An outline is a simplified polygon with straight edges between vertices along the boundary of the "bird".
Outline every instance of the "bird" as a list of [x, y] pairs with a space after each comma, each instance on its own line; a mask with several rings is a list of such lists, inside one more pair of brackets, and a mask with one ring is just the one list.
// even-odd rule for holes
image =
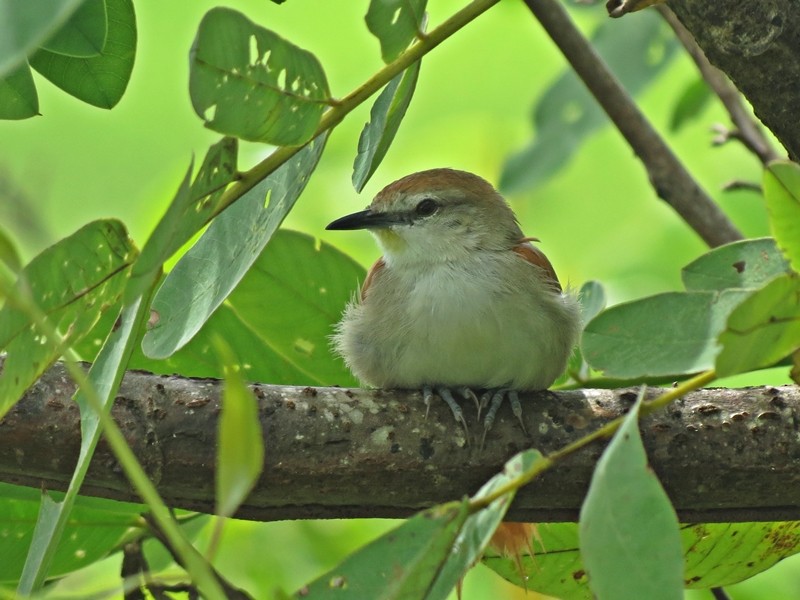
[[[412, 173], [382, 188], [365, 210], [341, 217], [327, 225], [326, 230], [367, 230], [375, 237], [383, 254], [368, 271], [358, 296], [347, 305], [332, 337], [334, 349], [361, 383], [384, 389], [422, 389], [426, 407], [437, 394], [449, 405], [455, 419], [467, 429], [463, 411], [452, 393], [474, 400], [479, 412], [488, 406], [484, 421], [484, 438], [506, 396], [516, 417], [523, 423], [518, 392], [547, 389], [564, 370], [579, 335], [581, 318], [577, 296], [563, 289], [549, 259], [534, 243], [539, 239], [525, 236], [509, 204], [487, 180], [469, 172], [444, 167]], [[475, 390], [483, 390], [479, 400]]]

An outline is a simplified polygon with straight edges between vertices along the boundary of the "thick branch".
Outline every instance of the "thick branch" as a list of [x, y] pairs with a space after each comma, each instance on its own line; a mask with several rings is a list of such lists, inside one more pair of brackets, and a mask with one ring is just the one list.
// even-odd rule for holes
[[526, 4], [564, 55], [567, 60], [644, 164], [656, 194], [666, 202], [712, 247], [741, 239], [742, 234], [692, 177], [637, 107], [620, 83], [576, 27], [558, 0], [524, 0]]
[[[531, 437], [525, 437], [508, 407], [503, 408], [482, 452], [475, 443], [468, 445], [445, 404], [435, 404], [426, 420], [420, 393], [254, 385], [266, 444], [266, 465], [259, 484], [240, 511], [239, 517], [262, 520], [341, 517], [397, 517], [474, 492], [514, 453], [529, 446], [551, 453], [626, 411], [636, 394], [628, 390], [590, 390], [525, 394], [525, 423]], [[642, 421], [642, 431], [653, 466], [684, 521], [742, 521], [800, 519], [800, 476], [796, 467], [800, 454], [800, 391], [796, 387], [701, 391]], [[213, 512], [215, 448], [220, 382], [129, 372], [123, 382], [113, 412], [133, 449], [170, 506]], [[79, 450], [79, 412], [70, 399], [75, 388], [60, 364], [50, 369], [0, 424], [0, 481], [65, 490]], [[575, 520], [601, 447], [593, 444], [520, 492], [510, 518], [535, 521]], [[106, 445], [100, 443], [82, 491], [87, 494], [126, 500], [137, 500]], [[480, 429], [469, 406], [465, 409], [474, 434]]]
[[711, 62], [726, 73], [752, 104], [756, 114], [784, 145], [793, 161], [800, 159], [800, 121], [797, 116], [800, 109], [800, 0], [761, 0], [757, 2], [744, 2], [740, 0], [670, 0], [669, 6], [694, 37]]

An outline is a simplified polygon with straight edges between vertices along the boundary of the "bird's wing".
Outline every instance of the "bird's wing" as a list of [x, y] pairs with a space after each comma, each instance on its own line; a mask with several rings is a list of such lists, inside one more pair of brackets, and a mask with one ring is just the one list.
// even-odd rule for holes
[[378, 276], [386, 266], [384, 258], [380, 257], [371, 267], [368, 271], [365, 279], [362, 285], [360, 294], [362, 302], [365, 299], [368, 289], [372, 283], [376, 276]]
[[556, 273], [552, 265], [544, 253], [530, 243], [530, 240], [539, 241], [535, 238], [525, 238], [511, 249], [517, 254], [530, 263], [538, 267], [543, 271], [546, 281], [551, 284], [554, 290], [559, 293], [563, 290]]

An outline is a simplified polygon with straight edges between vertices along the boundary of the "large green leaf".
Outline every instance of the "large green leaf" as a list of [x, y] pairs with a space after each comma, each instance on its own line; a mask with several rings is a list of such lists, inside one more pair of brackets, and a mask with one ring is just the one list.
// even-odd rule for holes
[[427, 593], [439, 575], [439, 570], [451, 553], [453, 545], [468, 515], [466, 500], [435, 507], [422, 512], [407, 520], [403, 524], [352, 554], [343, 562], [294, 594], [293, 598], [308, 600], [332, 599], [341, 600], [419, 600], [427, 597]]
[[773, 238], [760, 238], [738, 241], [718, 247], [703, 255], [683, 268], [681, 274], [683, 282], [687, 290], [703, 291], [724, 290], [730, 288], [743, 288], [756, 289], [790, 270], [788, 262], [784, 259]]
[[641, 394], [597, 463], [580, 515], [580, 547], [590, 586], [598, 600], [609, 600], [646, 598], [650, 600], [681, 600], [683, 596], [683, 572], [684, 568], [678, 519], [666, 493], [648, 463], [639, 428], [638, 418], [643, 394]]
[[59, 54], [80, 58], [87, 58], [99, 55], [104, 50], [108, 31], [108, 23], [106, 7], [106, 0], [84, 0], [84, 2], [56, 32], [42, 44], [40, 48]]
[[765, 200], [770, 217], [770, 224], [774, 235], [779, 245], [788, 258], [795, 272], [800, 272], [800, 165], [789, 161], [776, 161], [769, 164], [764, 173], [763, 184]]
[[[760, 523], [733, 523], [685, 524], [681, 526], [681, 537], [685, 561], [684, 584], [687, 588], [703, 589], [731, 585], [749, 578], [769, 568], [783, 558], [800, 552], [800, 522], [764, 522]], [[591, 600], [592, 594], [580, 555], [577, 523], [550, 523], [540, 525], [538, 529], [543, 551], [535, 556], [523, 555], [518, 559], [501, 555], [490, 547], [482, 562], [509, 581], [526, 589], [567, 600]]]
[[[181, 259], [169, 274], [159, 290], [153, 304], [159, 320], [144, 338], [143, 349], [150, 358], [164, 358], [183, 346], [193, 337], [239, 282], [260, 254], [303, 190], [321, 155], [328, 134], [324, 134], [310, 143], [215, 219], [200, 239]], [[265, 197], [269, 200], [265, 208]]]
[[772, 365], [790, 354], [800, 346], [800, 277], [796, 274], [788, 274], [773, 280], [763, 288], [751, 294], [731, 313], [724, 331], [718, 336], [722, 349], [716, 360], [716, 369], [720, 377], [757, 369]]
[[352, 179], [356, 191], [360, 192], [377, 168], [384, 157], [396, 134], [412, 98], [418, 77], [421, 61], [417, 61], [387, 84], [374, 103], [370, 112], [370, 119], [363, 129], [359, 139], [358, 150], [354, 165]]
[[[568, 69], [544, 94], [534, 107], [533, 120], [534, 137], [529, 146], [506, 160], [500, 180], [500, 187], [505, 193], [531, 188], [541, 184], [566, 165], [588, 135], [607, 123], [607, 117], [572, 69]], [[658, 13], [646, 11], [635, 18], [604, 22], [592, 35], [592, 45], [631, 94], [637, 94], [653, 81], [669, 62], [678, 44]]]
[[263, 468], [264, 458], [264, 442], [259, 417], [258, 404], [252, 392], [248, 389], [239, 364], [229, 346], [219, 337], [216, 344], [218, 354], [224, 367], [225, 379], [218, 433], [216, 480], [216, 514], [222, 516], [231, 516], [246, 498], [257, 481]]
[[382, 57], [386, 63], [391, 62], [403, 52], [422, 30], [422, 26], [427, 0], [371, 0], [365, 19], [369, 30], [380, 40]]
[[31, 51], [41, 44], [64, 24], [75, 11], [82, 5], [85, 0], [0, 0], [0, 72], [0, 78], [21, 65]]
[[724, 328], [728, 315], [751, 291], [741, 289], [730, 289], [717, 292], [669, 292], [614, 306], [598, 315], [584, 329], [581, 346], [584, 357], [593, 368], [603, 371], [607, 377], [626, 378], [656, 377], [688, 374], [712, 368], [718, 351], [717, 338]]
[[104, 47], [99, 55], [88, 58], [78, 58], [42, 49], [30, 58], [30, 65], [51, 82], [71, 95], [89, 104], [102, 108], [111, 108], [119, 102], [128, 84], [134, 63], [137, 39], [136, 22], [132, 0], [105, 0], [107, 13], [108, 30]]
[[[128, 270], [136, 255], [136, 250], [132, 245], [122, 224], [114, 220], [92, 222], [44, 251], [30, 262], [20, 274], [14, 297], [8, 299], [0, 312], [0, 349], [5, 348], [8, 354], [0, 380], [0, 415], [4, 414], [30, 385], [73, 343], [89, 332], [104, 312], [118, 301], [127, 280]], [[53, 339], [36, 325], [30, 310], [41, 311], [58, 331], [60, 339]]]
[[271, 31], [255, 24], [239, 12], [226, 8], [214, 8], [205, 15], [199, 27], [190, 56], [190, 94], [195, 113], [205, 121], [206, 126], [221, 133], [249, 140], [281, 145], [300, 145], [310, 140], [316, 130], [329, 98], [328, 84], [322, 67], [314, 55], [290, 43]]
[[[86, 566], [92, 563], [118, 548], [120, 541], [127, 537], [131, 530], [141, 526], [139, 515], [146, 508], [140, 505], [88, 498], [78, 498], [64, 531], [64, 535], [54, 555], [49, 577], [57, 577]], [[19, 580], [27, 552], [32, 540], [33, 529], [30, 525], [36, 521], [41, 501], [54, 502], [38, 489], [20, 487], [0, 483], [0, 530], [4, 533], [0, 547], [0, 583], [14, 585]]]

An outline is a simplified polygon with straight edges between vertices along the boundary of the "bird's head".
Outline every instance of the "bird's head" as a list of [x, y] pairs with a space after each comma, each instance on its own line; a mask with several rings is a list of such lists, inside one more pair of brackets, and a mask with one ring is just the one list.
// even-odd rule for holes
[[335, 220], [326, 227], [331, 230], [367, 229], [374, 234], [388, 259], [406, 262], [431, 262], [447, 260], [479, 250], [501, 250], [510, 248], [524, 237], [512, 211], [500, 194], [485, 180], [471, 173], [450, 169], [432, 169], [411, 174], [390, 184], [378, 193], [367, 209]]

